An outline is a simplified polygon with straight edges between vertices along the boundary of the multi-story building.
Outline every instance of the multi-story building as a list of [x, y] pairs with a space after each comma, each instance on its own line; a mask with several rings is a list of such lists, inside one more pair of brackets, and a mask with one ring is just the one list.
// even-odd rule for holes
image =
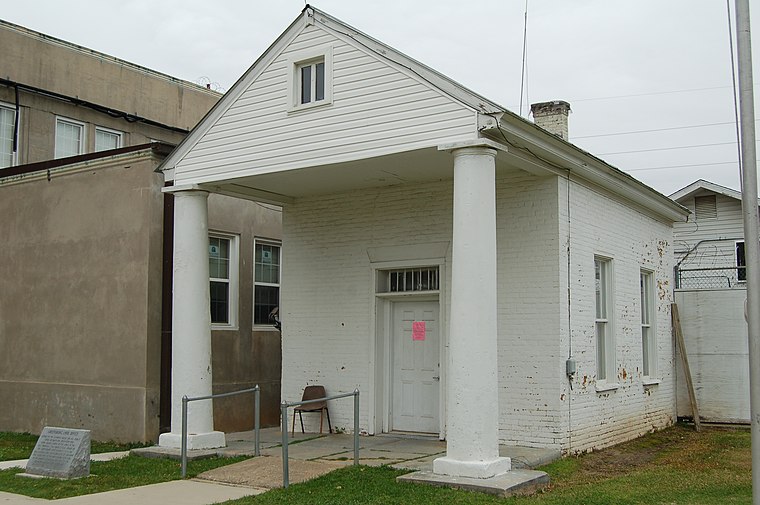
[[[166, 183], [156, 167], [221, 97], [220, 93], [6, 22], [0, 22], [0, 207], [0, 234], [5, 242], [0, 261], [0, 430], [39, 432], [46, 424], [91, 429], [94, 439], [153, 440], [170, 423], [173, 197], [161, 191]], [[264, 424], [277, 423], [280, 392], [280, 337], [265, 317], [278, 302], [279, 277], [255, 278], [254, 265], [263, 255], [273, 264], [280, 254], [280, 209], [218, 195], [209, 196], [212, 217], [209, 222], [210, 308], [214, 322], [213, 365], [216, 369], [215, 391], [225, 391], [261, 384]], [[240, 430], [252, 425], [252, 402], [243, 397], [215, 403], [219, 430]]]

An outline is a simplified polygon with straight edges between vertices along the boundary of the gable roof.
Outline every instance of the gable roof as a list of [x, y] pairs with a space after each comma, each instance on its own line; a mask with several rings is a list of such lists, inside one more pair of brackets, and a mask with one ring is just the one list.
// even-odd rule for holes
[[401, 67], [443, 94], [479, 113], [482, 117], [477, 127], [480, 133], [498, 142], [505, 143], [511, 147], [510, 152], [523, 159], [532, 158], [531, 162], [544, 172], [548, 171], [564, 177], [571, 173], [599, 185], [628, 200], [634, 205], [645, 208], [671, 221], [684, 220], [690, 211], [669, 198], [601, 159], [547, 131], [504, 107], [476, 93], [439, 72], [308, 4], [289, 26], [251, 66], [157, 170], [170, 172], [204, 136], [287, 46], [306, 24], [317, 24], [395, 66]]
[[[707, 191], [718, 194], [741, 201], [742, 199], [742, 193], [733, 189], [702, 179], [696, 181], [670, 195], [670, 198], [679, 203], [683, 202], [697, 193], [701, 191]], [[758, 199], [758, 204], [760, 207], [760, 199]]]

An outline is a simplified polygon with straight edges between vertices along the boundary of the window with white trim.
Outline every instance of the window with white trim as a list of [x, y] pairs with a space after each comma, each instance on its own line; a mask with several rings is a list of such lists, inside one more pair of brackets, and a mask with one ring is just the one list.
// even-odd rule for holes
[[735, 244], [735, 249], [736, 255], [735, 255], [737, 270], [737, 280], [742, 282], [746, 282], [746, 268], [745, 247], [745, 243], [742, 241], [737, 241]]
[[254, 244], [254, 284], [253, 325], [272, 325], [269, 316], [275, 308], [279, 307], [280, 293], [280, 256], [281, 246], [276, 243], [256, 240]]
[[289, 85], [291, 92], [289, 107], [290, 112], [328, 104], [332, 102], [332, 45], [327, 45], [296, 52], [290, 55], [289, 60], [290, 70], [288, 76]]
[[14, 155], [13, 151], [16, 111], [14, 107], [0, 103], [0, 168], [6, 168], [14, 165]]
[[84, 153], [85, 136], [84, 135], [84, 124], [68, 119], [60, 118], [56, 118], [55, 145], [55, 159], [60, 158], [79, 155]]
[[640, 274], [641, 316], [642, 356], [643, 366], [642, 370], [645, 377], [654, 377], [656, 374], [656, 335], [654, 323], [655, 320], [654, 311], [655, 300], [654, 295], [654, 277], [653, 272], [641, 269]]
[[230, 235], [210, 234], [209, 239], [209, 265], [210, 287], [210, 304], [211, 324], [220, 327], [234, 327], [236, 323], [237, 305], [237, 287], [238, 265], [237, 257], [238, 245], [238, 238]]
[[611, 298], [612, 294], [611, 283], [612, 260], [595, 256], [594, 260], [595, 270], [595, 331], [597, 376], [597, 380], [607, 380], [614, 374], [614, 342], [612, 325], [610, 317], [612, 306]]
[[95, 131], [95, 152], [114, 149], [122, 147], [123, 137], [123, 133], [118, 131], [96, 126]]

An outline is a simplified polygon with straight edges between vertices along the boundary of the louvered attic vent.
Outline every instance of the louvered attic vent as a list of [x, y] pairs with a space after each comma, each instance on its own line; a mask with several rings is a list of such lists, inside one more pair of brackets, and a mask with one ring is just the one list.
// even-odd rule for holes
[[695, 214], [697, 220], [709, 219], [713, 219], [717, 218], [717, 214], [716, 195], [709, 195], [707, 196], [701, 196], [695, 197]]

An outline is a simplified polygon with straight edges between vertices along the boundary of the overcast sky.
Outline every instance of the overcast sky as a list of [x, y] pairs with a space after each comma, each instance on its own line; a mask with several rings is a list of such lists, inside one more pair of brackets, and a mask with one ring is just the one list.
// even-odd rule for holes
[[[526, 103], [558, 99], [571, 102], [570, 135], [572, 141], [667, 195], [701, 178], [739, 190], [726, 0], [528, 0]], [[304, 0], [132, 0], [117, 2], [98, 0], [33, 0], [3, 4], [0, 18], [186, 80], [228, 89], [304, 8]], [[320, 0], [312, 5], [445, 74], [494, 101], [519, 113], [525, 0]]]

